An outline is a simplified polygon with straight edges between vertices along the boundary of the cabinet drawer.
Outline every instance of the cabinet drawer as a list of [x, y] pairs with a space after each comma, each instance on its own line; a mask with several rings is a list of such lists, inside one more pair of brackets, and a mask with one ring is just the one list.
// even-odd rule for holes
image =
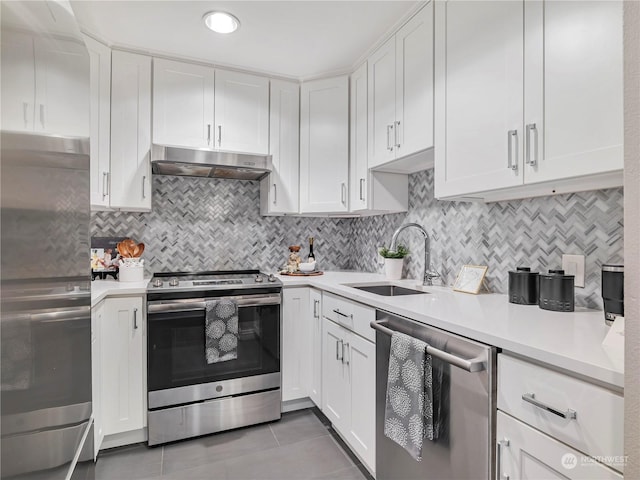
[[375, 320], [375, 309], [346, 299], [329, 293], [323, 293], [322, 308], [323, 317], [331, 320], [349, 329], [375, 343], [375, 333], [370, 326], [370, 322]]
[[[498, 359], [498, 409], [508, 413], [526, 423], [591, 456], [604, 457], [624, 456], [623, 441], [623, 397], [606, 389], [578, 379], [501, 353]], [[602, 458], [602, 461], [622, 471], [622, 465], [613, 459]], [[528, 396], [531, 401], [525, 401], [524, 396]]]

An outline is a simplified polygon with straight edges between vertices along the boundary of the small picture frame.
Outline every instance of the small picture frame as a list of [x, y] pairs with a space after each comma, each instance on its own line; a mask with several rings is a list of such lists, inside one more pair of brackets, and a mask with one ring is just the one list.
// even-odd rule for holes
[[489, 266], [463, 265], [463, 266], [453, 286], [453, 290], [456, 291], [474, 294], [478, 294], [483, 286], [485, 276]]

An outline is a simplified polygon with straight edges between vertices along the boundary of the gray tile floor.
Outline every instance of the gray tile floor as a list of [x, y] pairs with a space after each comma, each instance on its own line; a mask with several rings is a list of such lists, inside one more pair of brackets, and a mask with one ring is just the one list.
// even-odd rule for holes
[[305, 479], [360, 480], [371, 479], [364, 468], [337, 436], [326, 420], [312, 410], [284, 413], [280, 421], [207, 436], [152, 448], [142, 444], [101, 452], [95, 465], [90, 462], [78, 466], [73, 480], [114, 480], [155, 479], [178, 480], [201, 479], [222, 480]]

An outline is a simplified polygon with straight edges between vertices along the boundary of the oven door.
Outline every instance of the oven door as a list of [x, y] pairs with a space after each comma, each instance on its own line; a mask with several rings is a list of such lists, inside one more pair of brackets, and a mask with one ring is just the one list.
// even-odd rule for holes
[[[278, 387], [280, 383], [280, 349], [281, 293], [225, 297], [235, 300], [238, 305], [238, 327], [237, 358], [208, 364], [205, 353], [205, 302], [216, 298], [210, 298], [148, 301], [148, 385], [150, 409], [233, 394]], [[264, 384], [264, 378], [270, 380]]]

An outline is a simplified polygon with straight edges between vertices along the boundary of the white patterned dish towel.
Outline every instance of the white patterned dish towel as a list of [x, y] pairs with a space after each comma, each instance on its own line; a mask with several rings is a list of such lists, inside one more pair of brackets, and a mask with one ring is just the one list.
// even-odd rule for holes
[[[440, 429], [439, 420], [440, 406], [438, 402], [442, 379], [442, 369], [436, 370], [435, 380], [431, 354], [427, 354], [427, 343], [399, 332], [394, 332], [391, 341], [385, 411], [384, 435], [405, 449], [416, 461], [421, 461], [424, 438], [433, 441], [437, 440]], [[434, 389], [436, 393], [434, 406]]]
[[238, 307], [236, 301], [229, 299], [205, 301], [205, 351], [207, 364], [223, 362], [237, 359], [238, 331]]

